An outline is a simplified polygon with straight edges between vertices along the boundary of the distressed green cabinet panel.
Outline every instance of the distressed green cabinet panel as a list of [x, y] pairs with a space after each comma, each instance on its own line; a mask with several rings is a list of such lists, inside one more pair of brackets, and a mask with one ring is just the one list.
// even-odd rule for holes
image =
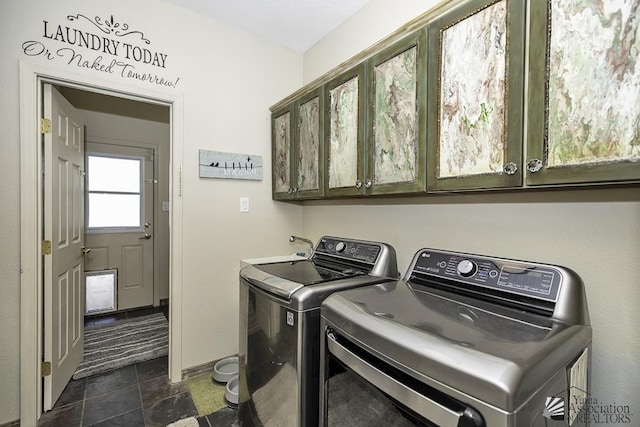
[[428, 73], [428, 191], [443, 191], [508, 187], [516, 187], [522, 184], [522, 146], [524, 75], [524, 38], [525, 19], [524, 0], [471, 0], [429, 22]]
[[425, 31], [419, 31], [414, 35], [388, 48], [371, 58], [367, 63], [368, 77], [368, 111], [367, 140], [365, 146], [368, 160], [365, 175], [365, 194], [379, 194], [408, 193], [425, 191], [426, 175], [426, 125], [425, 116], [426, 90], [425, 71], [426, 35]]
[[363, 140], [364, 136], [365, 69], [363, 64], [343, 73], [332, 80], [325, 85], [325, 150], [326, 154], [325, 177], [325, 195], [330, 196], [358, 195], [362, 194], [364, 162]]
[[425, 97], [426, 87], [418, 76], [424, 74], [425, 62], [418, 59], [425, 55], [426, 37], [425, 32], [418, 32], [410, 37], [376, 54], [367, 61], [335, 78], [326, 85], [325, 130], [327, 161], [325, 168], [325, 195], [330, 196], [368, 195], [421, 192], [425, 190], [426, 175], [425, 136]]
[[292, 181], [293, 173], [292, 168], [293, 146], [293, 134], [294, 112], [293, 103], [272, 114], [272, 193], [273, 199], [279, 200], [292, 198], [294, 185]]
[[323, 151], [324, 136], [323, 117], [323, 93], [321, 87], [303, 95], [286, 106], [272, 113], [273, 197], [274, 200], [296, 200], [314, 198], [320, 198], [323, 194]]
[[640, 20], [634, 2], [619, 2], [615, 8], [605, 7], [608, 2], [603, 0], [586, 0], [579, 2], [545, 1], [530, 2], [531, 10], [528, 119], [526, 181], [530, 185], [574, 184], [640, 180], [640, 37]]
[[324, 104], [322, 88], [318, 88], [302, 97], [294, 103], [297, 113], [297, 126], [295, 132], [294, 168], [296, 180], [294, 188], [295, 197], [299, 199], [304, 198], [317, 198], [323, 195], [324, 179], [323, 161], [324, 145], [323, 108]]

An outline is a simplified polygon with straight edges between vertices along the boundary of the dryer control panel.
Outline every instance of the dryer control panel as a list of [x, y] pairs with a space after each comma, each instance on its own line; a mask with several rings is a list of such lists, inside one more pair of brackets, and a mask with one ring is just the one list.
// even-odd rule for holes
[[375, 263], [381, 251], [381, 245], [373, 243], [360, 241], [328, 237], [323, 237], [320, 240], [316, 248], [316, 252], [365, 262], [371, 264]]
[[479, 292], [495, 290], [551, 302], [557, 302], [561, 286], [562, 274], [559, 269], [552, 266], [519, 261], [427, 249], [423, 249], [415, 257], [410, 271], [412, 276], [424, 276], [430, 280], [453, 281], [464, 284], [469, 287], [475, 287], [474, 291]]

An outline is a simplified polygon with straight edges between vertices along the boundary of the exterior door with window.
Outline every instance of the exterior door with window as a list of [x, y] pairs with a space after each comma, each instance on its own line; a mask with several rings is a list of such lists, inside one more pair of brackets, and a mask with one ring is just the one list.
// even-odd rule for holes
[[86, 223], [85, 245], [91, 249], [85, 260], [85, 272], [117, 269], [117, 309], [120, 310], [153, 305], [153, 172], [154, 166], [152, 149], [91, 142], [87, 142]]

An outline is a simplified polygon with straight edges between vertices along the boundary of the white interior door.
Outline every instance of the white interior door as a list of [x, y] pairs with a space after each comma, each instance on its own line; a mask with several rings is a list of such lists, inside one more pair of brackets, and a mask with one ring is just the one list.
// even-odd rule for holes
[[[118, 270], [117, 291], [117, 310], [154, 305], [154, 272], [153, 217], [154, 155], [153, 150], [142, 147], [114, 145], [87, 141], [88, 167], [88, 220], [86, 232], [86, 246], [92, 250], [86, 257], [85, 271], [112, 269]], [[113, 178], [116, 173], [119, 179]]]
[[50, 362], [50, 373], [44, 376], [43, 409], [47, 411], [51, 409], [64, 389], [83, 357], [84, 306], [85, 302], [83, 253], [84, 255], [84, 127], [82, 117], [64, 97], [51, 85], [45, 84], [43, 88], [44, 118], [51, 120], [51, 132], [44, 135], [44, 205], [43, 234], [45, 242], [50, 242], [50, 252], [44, 249], [44, 362]]

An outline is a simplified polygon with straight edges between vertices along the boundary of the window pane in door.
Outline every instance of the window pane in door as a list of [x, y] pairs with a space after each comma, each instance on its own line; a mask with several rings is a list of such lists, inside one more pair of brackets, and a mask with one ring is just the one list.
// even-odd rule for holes
[[102, 191], [132, 193], [140, 193], [141, 168], [142, 162], [138, 159], [132, 159], [96, 156], [88, 156], [88, 191]]
[[141, 200], [139, 194], [130, 195], [128, 194], [103, 194], [89, 193], [89, 214], [88, 225], [90, 228], [111, 227], [141, 227]]

